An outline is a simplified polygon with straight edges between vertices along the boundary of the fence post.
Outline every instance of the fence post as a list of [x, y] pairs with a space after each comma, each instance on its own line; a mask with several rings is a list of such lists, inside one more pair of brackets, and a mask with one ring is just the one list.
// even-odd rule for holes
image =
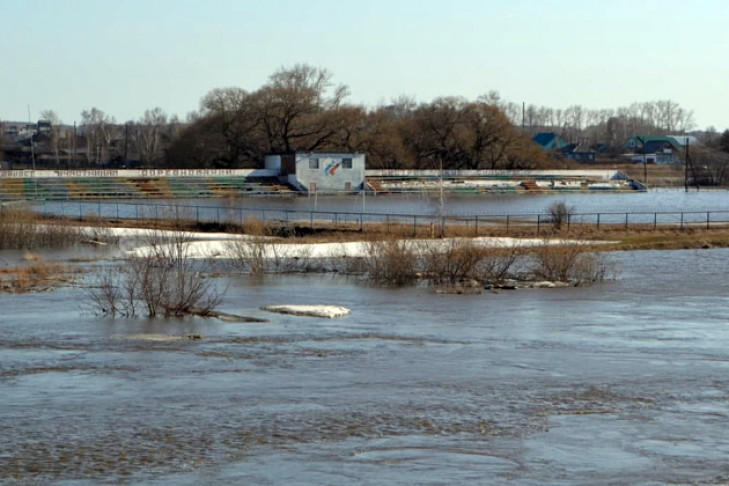
[[417, 234], [417, 217], [415, 214], [413, 217], [413, 236], [416, 236]]
[[654, 213], [654, 230], [658, 229], [657, 228], [657, 213]]
[[628, 227], [628, 219], [629, 213], [626, 212], [625, 223], [625, 229], [629, 228]]
[[363, 213], [360, 213], [360, 232], [363, 232]]
[[537, 227], [537, 235], [541, 234], [540, 233], [541, 219], [541, 214], [538, 214]]
[[478, 226], [479, 218], [477, 214], [475, 217], [475, 235], [478, 236]]
[[597, 229], [601, 228], [600, 227], [600, 216], [601, 216], [599, 212], [597, 215]]
[[680, 229], [683, 229], [684, 225], [684, 214], [685, 213], [681, 212], [680, 225]]
[[571, 214], [568, 213], [567, 216], [567, 227], [568, 231], [570, 230], [571, 222]]
[[710, 212], [707, 211], [706, 222], [706, 228], [709, 229], [710, 227]]

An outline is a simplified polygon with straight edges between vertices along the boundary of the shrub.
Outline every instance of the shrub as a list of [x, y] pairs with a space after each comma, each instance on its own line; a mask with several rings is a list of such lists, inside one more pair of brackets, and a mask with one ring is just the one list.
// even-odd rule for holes
[[587, 285], [604, 280], [607, 276], [609, 268], [609, 263], [603, 255], [591, 251], [585, 245], [575, 244], [550, 244], [546, 240], [534, 250], [534, 254], [536, 261], [536, 268], [533, 273], [539, 278], [551, 281], [568, 282], [574, 285]]
[[365, 251], [366, 255], [365, 259], [369, 278], [380, 283], [395, 285], [403, 285], [412, 283], [418, 278], [417, 265], [417, 250], [411, 242], [392, 238], [387, 240], [367, 242]]
[[430, 241], [423, 244], [425, 269], [429, 279], [434, 283], [439, 285], [446, 284], [453, 285], [466, 280], [479, 278], [479, 264], [485, 256], [485, 250], [476, 246], [471, 239], [452, 239], [444, 241]]
[[168, 241], [161, 237], [159, 233], [151, 232], [147, 239], [148, 245], [142, 253], [129, 257], [124, 267], [118, 270], [110, 270], [99, 277], [99, 285], [89, 292], [89, 299], [94, 310], [100, 314], [124, 317], [134, 317], [143, 311], [147, 317], [177, 317], [190, 314], [207, 315], [220, 303], [223, 294], [219, 291], [212, 280], [205, 278], [203, 271], [204, 263], [191, 258], [189, 252], [190, 235], [183, 232], [176, 232]]
[[567, 206], [565, 202], [559, 201], [551, 204], [548, 208], [548, 212], [550, 220], [553, 224], [555, 229], [557, 230], [561, 229], [564, 224], [568, 222], [574, 212], [574, 208]]

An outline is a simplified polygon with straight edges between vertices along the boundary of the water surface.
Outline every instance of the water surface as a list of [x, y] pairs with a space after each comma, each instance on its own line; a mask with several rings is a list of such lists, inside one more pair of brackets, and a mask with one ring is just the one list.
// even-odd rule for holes
[[[262, 324], [226, 324], [212, 319], [112, 321], [81, 313], [84, 289], [69, 288], [45, 294], [0, 295], [0, 482], [192, 484], [569, 484], [719, 484], [727, 480], [729, 390], [728, 250], [623, 253], [614, 255], [622, 269], [619, 280], [585, 288], [508, 291], [471, 296], [436, 295], [428, 288], [385, 289], [363, 285], [355, 280], [320, 275], [272, 277], [260, 282], [244, 277], [233, 278], [221, 310], [272, 319]], [[351, 307], [352, 316], [333, 320], [264, 314], [260, 305], [330, 303]], [[202, 341], [152, 342], [118, 339], [119, 335], [139, 333], [204, 334]]]

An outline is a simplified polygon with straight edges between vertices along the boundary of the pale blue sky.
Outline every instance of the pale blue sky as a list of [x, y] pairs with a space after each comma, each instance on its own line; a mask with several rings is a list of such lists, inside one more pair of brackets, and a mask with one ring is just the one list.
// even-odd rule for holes
[[336, 0], [0, 0], [0, 120], [26, 120], [28, 103], [34, 120], [42, 109], [55, 109], [66, 123], [80, 119], [80, 111], [95, 106], [123, 121], [140, 117], [144, 110], [157, 106], [181, 116], [197, 108], [201, 97], [212, 88], [234, 86], [255, 91], [276, 68], [304, 62], [331, 70], [335, 81], [350, 85], [351, 101], [373, 106], [404, 93], [424, 102], [440, 95], [457, 95], [473, 98], [490, 90], [498, 90], [506, 100], [563, 108], [576, 103], [591, 108], [613, 108], [634, 102], [669, 98], [694, 111], [698, 128], [713, 125], [722, 130], [729, 125], [729, 0], [662, 1], [482, 0], [365, 0], [357, 2]]

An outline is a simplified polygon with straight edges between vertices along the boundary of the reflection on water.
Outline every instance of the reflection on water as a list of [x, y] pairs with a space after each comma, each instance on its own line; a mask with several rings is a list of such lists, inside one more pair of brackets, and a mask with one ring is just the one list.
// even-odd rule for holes
[[[252, 286], [246, 278], [233, 279], [221, 311], [272, 319], [270, 323], [230, 324], [205, 319], [116, 321], [78, 314], [82, 289], [65, 289], [49, 294], [0, 296], [0, 482], [63, 481], [152, 482], [156, 484], [484, 484], [645, 484], [722, 482], [729, 443], [723, 428], [729, 415], [729, 341], [726, 274], [729, 250], [695, 252], [643, 252], [616, 254], [622, 268], [621, 279], [589, 288], [526, 290], [474, 296], [436, 295], [428, 288], [384, 289], [326, 276], [274, 277]], [[260, 305], [333, 303], [353, 308], [352, 316], [333, 320], [264, 314]], [[117, 339], [117, 335], [203, 333], [204, 340], [167, 342]]]

